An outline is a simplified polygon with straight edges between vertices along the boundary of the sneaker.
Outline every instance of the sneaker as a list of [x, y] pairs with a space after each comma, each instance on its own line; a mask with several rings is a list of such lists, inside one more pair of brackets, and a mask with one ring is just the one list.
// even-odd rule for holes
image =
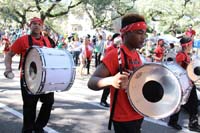
[[175, 123], [168, 123], [168, 127], [169, 126], [177, 130], [182, 130], [182, 128], [179, 124]]
[[189, 124], [189, 130], [191, 131], [200, 132], [200, 125], [197, 123], [193, 124]]
[[110, 105], [106, 102], [100, 102], [100, 105], [106, 107], [110, 107]]

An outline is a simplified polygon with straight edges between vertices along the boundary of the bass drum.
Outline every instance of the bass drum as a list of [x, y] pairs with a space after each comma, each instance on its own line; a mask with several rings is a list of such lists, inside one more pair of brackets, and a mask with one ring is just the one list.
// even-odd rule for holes
[[142, 115], [156, 119], [158, 119], [165, 118], [178, 111], [179, 110], [181, 105], [185, 103], [190, 93], [191, 89], [187, 75], [185, 70], [177, 64], [173, 62], [169, 62], [164, 64], [156, 63], [151, 63], [145, 64], [137, 69], [132, 75], [130, 78], [128, 89], [128, 92], [127, 92], [130, 103], [135, 110]]
[[196, 59], [195, 59], [188, 64], [187, 68], [187, 72], [190, 79], [195, 82], [199, 82], [200, 78], [200, 59], [198, 58]]
[[42, 47], [44, 48], [36, 47], [31, 47], [27, 52], [25, 56], [25, 59], [23, 65], [23, 77], [26, 85], [28, 89], [27, 91], [31, 94], [37, 95], [38, 94], [42, 94], [55, 91], [66, 91], [70, 89], [74, 81], [75, 77], [75, 68], [73, 59], [71, 55], [68, 51], [51, 48]]
[[162, 60], [164, 62], [174, 61], [175, 63], [176, 59], [176, 53], [174, 52], [169, 52], [165, 54]]

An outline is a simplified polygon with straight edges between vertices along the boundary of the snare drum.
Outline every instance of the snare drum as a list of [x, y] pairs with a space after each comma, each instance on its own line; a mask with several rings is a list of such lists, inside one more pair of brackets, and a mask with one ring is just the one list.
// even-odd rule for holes
[[44, 48], [36, 47], [31, 47], [27, 52], [25, 56], [25, 59], [23, 64], [22, 75], [24, 77], [25, 83], [28, 89], [27, 91], [31, 94], [42, 94], [55, 91], [65, 91], [70, 89], [74, 81], [75, 77], [75, 68], [73, 59], [71, 55], [68, 51], [64, 50], [61, 50], [53, 48], [49, 48], [43, 47]]
[[191, 89], [188, 77], [187, 76], [186, 72], [181, 66], [176, 63], [172, 62], [169, 62], [165, 63], [149, 63], [145, 64], [137, 69], [131, 76], [129, 82], [128, 90], [127, 93], [130, 103], [135, 110], [142, 115], [145, 116], [157, 119], [159, 119], [167, 117], [176, 112], [179, 110], [181, 105], [185, 103], [187, 98], [190, 93]]

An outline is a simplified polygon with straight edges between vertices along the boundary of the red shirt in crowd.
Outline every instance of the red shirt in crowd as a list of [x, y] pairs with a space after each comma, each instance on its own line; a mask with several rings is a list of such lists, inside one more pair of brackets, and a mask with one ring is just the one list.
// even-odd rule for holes
[[[155, 56], [159, 58], [164, 56], [164, 54], [165, 48], [160, 46], [159, 46], [154, 50]], [[161, 62], [161, 60], [159, 60], [155, 59], [156, 62]]]
[[[116, 102], [115, 111], [113, 119], [114, 121], [118, 121], [120, 122], [136, 120], [143, 118], [140, 114], [136, 112], [130, 104], [127, 94], [125, 90], [126, 89], [119, 89], [118, 94], [117, 100]], [[118, 61], [118, 55], [117, 48], [114, 48], [106, 54], [102, 61], [108, 69], [112, 76], [118, 73], [119, 66]], [[142, 62], [139, 55], [135, 50], [135, 52], [131, 52], [125, 45], [121, 45], [121, 47], [124, 51], [126, 53], [129, 70], [133, 70], [136, 68], [141, 66], [142, 64]], [[115, 88], [111, 86], [110, 88], [111, 90], [111, 98], [110, 104], [111, 102], [111, 109], [112, 107], [113, 100]], [[125, 62], [124, 55], [121, 51], [122, 66], [125, 67]]]
[[85, 46], [86, 55], [86, 59], [87, 58], [91, 59], [92, 55], [92, 50], [88, 47], [91, 47], [89, 45], [91, 44], [89, 44]]
[[191, 37], [195, 36], [196, 34], [195, 30], [190, 29], [192, 30], [187, 30], [185, 33], [186, 36]]

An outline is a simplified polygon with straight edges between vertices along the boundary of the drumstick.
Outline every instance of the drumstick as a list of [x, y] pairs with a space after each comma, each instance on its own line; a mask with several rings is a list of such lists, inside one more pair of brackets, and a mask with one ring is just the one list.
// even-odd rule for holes
[[119, 45], [118, 50], [118, 57], [119, 69], [120, 74], [122, 74], [122, 64], [121, 56], [120, 52], [121, 54], [121, 49]]

